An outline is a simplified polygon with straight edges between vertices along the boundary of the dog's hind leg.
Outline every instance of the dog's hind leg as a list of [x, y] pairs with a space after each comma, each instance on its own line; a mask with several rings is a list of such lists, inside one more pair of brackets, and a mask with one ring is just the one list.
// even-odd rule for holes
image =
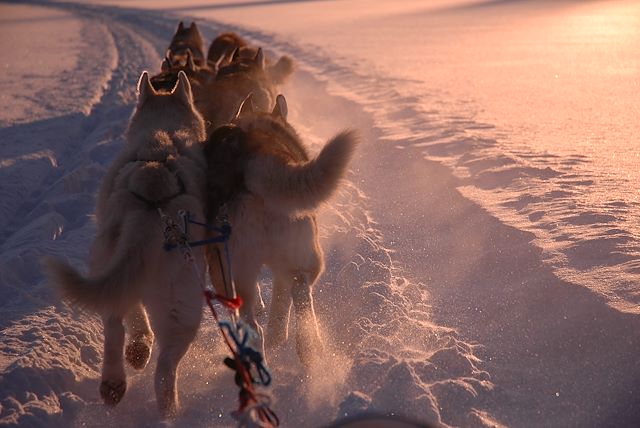
[[125, 356], [127, 361], [134, 369], [141, 370], [145, 368], [149, 360], [151, 353], [154, 337], [150, 327], [146, 312], [141, 302], [130, 311], [125, 318], [125, 323], [129, 336], [125, 351]]
[[323, 345], [320, 335], [313, 302], [312, 291], [312, 287], [317, 275], [310, 275], [304, 272], [298, 272], [293, 278], [293, 286], [291, 292], [293, 302], [294, 316], [296, 323], [296, 351], [303, 365], [307, 367], [313, 364], [314, 359], [318, 357], [323, 351]]
[[272, 349], [276, 348], [286, 341], [288, 336], [288, 329], [289, 317], [292, 300], [291, 290], [293, 279], [290, 273], [273, 270], [274, 277], [270, 308], [270, 312], [267, 325], [265, 342], [267, 348]]
[[125, 333], [122, 318], [114, 315], [105, 315], [103, 318], [104, 334], [105, 338], [104, 343], [104, 354], [102, 375], [102, 379], [100, 387], [100, 394], [105, 404], [113, 406], [120, 402], [126, 391], [126, 377], [124, 368], [123, 353], [124, 339]]
[[257, 290], [258, 304], [256, 310], [256, 316], [261, 316], [266, 314], [266, 305], [264, 301], [262, 293], [262, 289], [258, 283], [257, 285]]
[[158, 405], [162, 418], [167, 419], [171, 419], [175, 418], [179, 406], [177, 382], [178, 374], [178, 364], [187, 351], [194, 337], [197, 330], [197, 325], [191, 332], [184, 331], [185, 336], [176, 335], [169, 340], [164, 341], [159, 337], [159, 353], [155, 376], [155, 385], [156, 397]]

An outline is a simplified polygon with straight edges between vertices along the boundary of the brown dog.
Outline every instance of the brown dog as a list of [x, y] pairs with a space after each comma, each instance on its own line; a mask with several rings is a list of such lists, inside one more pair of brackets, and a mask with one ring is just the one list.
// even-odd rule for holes
[[[233, 277], [239, 296], [245, 301], [241, 311], [242, 318], [259, 332], [262, 341], [262, 331], [255, 317], [258, 298], [257, 278], [263, 265], [270, 267], [274, 278], [271, 304], [265, 344], [270, 348], [280, 345], [287, 337], [289, 310], [292, 303], [296, 326], [296, 348], [301, 361], [307, 366], [322, 347], [313, 306], [312, 287], [323, 268], [323, 254], [318, 239], [315, 209], [336, 190], [346, 170], [357, 142], [353, 132], [342, 132], [327, 143], [316, 157], [312, 158], [294, 129], [286, 121], [287, 108], [285, 98], [279, 94], [273, 111], [269, 113], [253, 112], [250, 100], [246, 100], [232, 124], [221, 126], [214, 131], [205, 144], [208, 189], [207, 214], [211, 221], [221, 205], [225, 204], [233, 229], [229, 246], [231, 258], [234, 264]], [[221, 287], [227, 274], [220, 262], [220, 248], [210, 247], [206, 253], [212, 282], [220, 294], [225, 292]]]

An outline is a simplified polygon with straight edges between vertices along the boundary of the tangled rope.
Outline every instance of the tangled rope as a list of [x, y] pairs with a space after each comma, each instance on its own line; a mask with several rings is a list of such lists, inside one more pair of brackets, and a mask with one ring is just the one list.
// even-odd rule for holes
[[[190, 264], [202, 290], [207, 304], [233, 357], [226, 357], [223, 364], [235, 371], [234, 381], [240, 389], [238, 396], [239, 408], [231, 414], [238, 422], [240, 428], [269, 428], [279, 426], [279, 419], [271, 407], [271, 398], [268, 394], [257, 392], [255, 386], [269, 386], [271, 382], [271, 375], [265, 365], [262, 354], [247, 344], [252, 330], [240, 321], [236, 321], [238, 309], [242, 306], [242, 299], [236, 294], [231, 275], [231, 265], [228, 248], [228, 242], [231, 232], [231, 227], [226, 216], [221, 216], [222, 227], [217, 227], [195, 221], [188, 212], [181, 211], [182, 225], [178, 224], [165, 212], [158, 208], [164, 231], [164, 247], [166, 251], [179, 250], [186, 262]], [[195, 246], [206, 245], [212, 243], [223, 243], [228, 266], [229, 281], [223, 278], [227, 297], [216, 294], [206, 283], [199, 271], [191, 250]], [[190, 242], [188, 238], [188, 224], [201, 226], [218, 233], [218, 236], [203, 240]], [[231, 321], [221, 321], [213, 304], [216, 299], [231, 311]]]

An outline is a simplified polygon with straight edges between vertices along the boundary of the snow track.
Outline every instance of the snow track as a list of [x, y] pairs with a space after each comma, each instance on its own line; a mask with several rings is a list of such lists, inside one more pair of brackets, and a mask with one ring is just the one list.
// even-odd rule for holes
[[[475, 134], [492, 126], [449, 113], [439, 94], [415, 94], [416, 82], [391, 79], [314, 47], [300, 45], [280, 37], [229, 25], [197, 20], [208, 40], [221, 30], [235, 30], [270, 50], [291, 55], [300, 64], [293, 80], [282, 89], [289, 103], [291, 121], [314, 149], [345, 126], [361, 130], [364, 142], [352, 167], [353, 171], [342, 191], [321, 210], [320, 221], [327, 266], [316, 288], [317, 312], [332, 355], [318, 371], [305, 378], [292, 346], [269, 360], [274, 373], [275, 409], [287, 427], [319, 425], [366, 410], [403, 414], [431, 422], [460, 426], [542, 426], [593, 426], [640, 421], [637, 409], [639, 366], [632, 353], [640, 344], [638, 319], [613, 310], [592, 293], [559, 280], [542, 263], [541, 253], [531, 242], [533, 236], [500, 223], [455, 190], [460, 183], [444, 166], [424, 159], [425, 146], [429, 155], [463, 153], [471, 146], [492, 145], [491, 140]], [[81, 19], [83, 43], [76, 69], [68, 73], [76, 89], [51, 95], [69, 101], [45, 105], [42, 120], [37, 114], [0, 129], [0, 303], [0, 405], [0, 425], [41, 426], [158, 426], [150, 365], [143, 373], [130, 373], [127, 396], [114, 410], [107, 409], [99, 402], [97, 390], [101, 360], [101, 326], [96, 317], [70, 310], [52, 295], [38, 268], [41, 255], [58, 254], [82, 268], [95, 230], [91, 219], [100, 178], [123, 143], [122, 135], [135, 100], [135, 83], [142, 69], [156, 70], [178, 19], [157, 12], [58, 2], [54, 6]], [[180, 384], [183, 410], [176, 426], [234, 426], [229, 413], [235, 408], [236, 392], [230, 373], [221, 363], [225, 353], [211, 319], [206, 315], [197, 340], [183, 362]], [[264, 275], [267, 298], [270, 278]], [[620, 354], [620, 342], [630, 353]]]
[[83, 266], [94, 227], [90, 218], [94, 204], [94, 197], [101, 175], [122, 143], [121, 136], [134, 99], [135, 83], [140, 70], [160, 61], [157, 53], [129, 27], [104, 24], [100, 17], [84, 11], [78, 66], [61, 76], [51, 76], [61, 86], [44, 95], [50, 101], [45, 110], [29, 117], [24, 122], [0, 129], [2, 166], [0, 176], [2, 183], [0, 287], [2, 341], [1, 356], [0, 398], [2, 405], [0, 423], [27, 426], [67, 425], [85, 400], [95, 400], [97, 388], [96, 375], [100, 368], [101, 327], [94, 317], [76, 313], [61, 305], [51, 306], [57, 300], [43, 281], [39, 259], [43, 254], [57, 254]]

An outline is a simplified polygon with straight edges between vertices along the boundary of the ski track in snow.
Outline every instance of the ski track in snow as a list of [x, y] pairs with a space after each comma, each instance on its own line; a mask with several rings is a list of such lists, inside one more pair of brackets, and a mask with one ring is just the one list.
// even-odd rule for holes
[[[367, 409], [399, 413], [456, 426], [540, 426], [551, 420], [556, 426], [592, 426], [640, 421], [635, 409], [639, 368], [631, 352], [621, 355], [620, 344], [630, 351], [638, 349], [638, 321], [614, 310], [590, 292], [561, 281], [542, 265], [543, 254], [531, 244], [532, 235], [501, 224], [454, 190], [465, 181], [454, 179], [445, 167], [423, 159], [423, 153], [448, 161], [456, 152], [468, 170], [479, 172], [498, 166], [505, 169], [499, 176], [481, 178], [488, 183], [523, 173], [545, 177], [546, 169], [509, 170], [510, 161], [463, 156], [479, 147], [496, 145], [483, 133], [493, 127], [450, 113], [435, 94], [414, 95], [415, 82], [381, 78], [373, 71], [365, 73], [347, 59], [263, 33], [211, 22], [201, 23], [208, 40], [220, 30], [236, 30], [258, 44], [294, 57], [300, 66], [292, 82], [283, 88], [291, 109], [290, 118], [314, 148], [344, 126], [361, 129], [364, 142], [352, 167], [354, 172], [341, 192], [322, 210], [320, 218], [327, 268], [316, 287], [317, 312], [334, 357], [309, 378], [304, 379], [292, 348], [273, 358], [275, 408], [286, 426], [319, 425]], [[73, 112], [51, 107], [59, 116], [0, 128], [2, 199], [0, 286], [2, 345], [0, 352], [0, 424], [28, 426], [157, 426], [151, 364], [143, 373], [130, 373], [129, 389], [123, 402], [113, 410], [104, 409], [97, 394], [101, 353], [101, 325], [94, 316], [79, 313], [57, 303], [36, 266], [42, 254], [61, 254], [82, 268], [94, 230], [90, 217], [100, 177], [123, 142], [121, 136], [132, 108], [135, 83], [142, 69], [156, 70], [178, 19], [152, 12], [65, 3], [56, 6], [83, 18], [86, 40], [99, 40], [100, 51], [84, 46], [83, 79], [100, 83], [80, 87], [73, 98], [84, 103]], [[235, 407], [236, 391], [229, 371], [221, 363], [225, 352], [209, 317], [205, 315], [198, 338], [182, 365], [180, 388], [184, 412], [175, 426], [234, 426], [229, 414]], [[434, 201], [428, 209], [413, 199], [426, 197]]]

